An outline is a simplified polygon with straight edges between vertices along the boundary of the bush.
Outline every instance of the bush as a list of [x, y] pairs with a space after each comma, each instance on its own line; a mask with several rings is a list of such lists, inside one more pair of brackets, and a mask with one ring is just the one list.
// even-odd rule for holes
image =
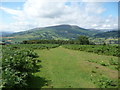
[[27, 77], [29, 77], [32, 73], [37, 71], [38, 68], [37, 63], [40, 60], [35, 59], [39, 56], [37, 54], [30, 50], [26, 50], [17, 48], [15, 48], [8, 46], [10, 47], [6, 46], [8, 47], [3, 47], [2, 52], [3, 53], [2, 60], [2, 72], [3, 70], [2, 77], [2, 86], [4, 86], [6, 88], [11, 88], [22, 87], [27, 86]]
[[118, 86], [118, 81], [109, 79], [105, 77], [102, 77], [98, 79], [97, 85], [101, 88], [117, 88]]
[[112, 46], [108, 45], [63, 45], [64, 47], [69, 49], [78, 50], [89, 52], [91, 52], [99, 54], [108, 55], [115, 56], [119, 57], [120, 55], [120, 53], [118, 49], [120, 47], [116, 46], [114, 46], [110, 45]]

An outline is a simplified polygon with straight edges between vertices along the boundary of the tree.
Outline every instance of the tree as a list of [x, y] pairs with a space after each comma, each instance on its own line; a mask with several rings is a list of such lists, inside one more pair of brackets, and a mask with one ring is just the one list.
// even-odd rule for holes
[[77, 39], [78, 43], [84, 45], [85, 45], [90, 43], [88, 37], [84, 36], [79, 36]]

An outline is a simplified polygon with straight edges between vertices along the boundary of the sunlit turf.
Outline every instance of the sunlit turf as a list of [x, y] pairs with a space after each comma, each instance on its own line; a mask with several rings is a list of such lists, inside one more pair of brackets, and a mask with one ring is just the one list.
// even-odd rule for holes
[[[90, 53], [82, 51], [78, 51], [66, 49], [62, 47], [57, 47], [59, 48], [56, 48], [48, 50], [44, 49], [45, 50], [35, 50], [36, 54], [37, 52], [39, 56], [39, 59], [42, 61], [39, 63], [38, 64], [42, 66], [42, 67], [39, 72], [33, 74], [34, 76], [30, 82], [30, 87], [39, 88], [98, 88], [98, 86], [91, 81], [91, 78], [95, 78], [92, 76], [97, 75], [95, 76], [103, 75], [109, 78], [113, 79], [117, 79], [117, 70], [115, 70], [109, 67], [103, 66], [99, 64], [87, 61], [90, 60], [94, 60], [99, 62], [102, 61], [106, 62], [112, 58], [116, 60], [119, 58], [112, 56], [110, 56], [100, 55], [92, 53]], [[96, 72], [94, 73], [91, 71], [95, 70]], [[97, 66], [97, 70], [96, 68]]]

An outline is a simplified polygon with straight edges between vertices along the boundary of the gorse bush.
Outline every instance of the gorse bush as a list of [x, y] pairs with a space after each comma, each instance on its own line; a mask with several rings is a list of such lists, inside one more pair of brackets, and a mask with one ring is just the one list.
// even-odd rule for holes
[[7, 88], [10, 87], [8, 88], [22, 87], [27, 86], [27, 79], [32, 73], [37, 71], [38, 69], [37, 62], [39, 62], [39, 60], [35, 59], [39, 56], [31, 50], [15, 48], [16, 47], [4, 46], [2, 50], [2, 55], [3, 53], [2, 60], [2, 72], [3, 70], [2, 77], [2, 86], [6, 88], [7, 86]]

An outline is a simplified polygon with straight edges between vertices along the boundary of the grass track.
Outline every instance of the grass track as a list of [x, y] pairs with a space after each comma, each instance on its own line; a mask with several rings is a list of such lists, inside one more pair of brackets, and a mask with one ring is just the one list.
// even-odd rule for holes
[[[62, 47], [57, 47], [59, 48], [56, 48], [48, 50], [36, 50], [40, 57], [39, 58], [42, 62], [39, 64], [42, 65], [42, 68], [40, 68], [40, 72], [34, 73], [34, 77], [35, 76], [30, 84], [31, 87], [44, 88], [52, 88], [50, 87], [57, 88], [96, 88], [97, 86], [90, 80], [92, 72], [91, 74], [91, 72], [96, 66], [99, 67], [96, 74], [102, 74], [110, 78], [115, 79], [119, 76], [117, 76], [117, 71], [108, 67], [105, 67], [95, 63], [88, 62], [87, 60], [88, 60], [92, 59], [102, 61], [100, 60], [107, 61], [112, 58], [116, 59], [117, 61], [117, 57], [101, 55], [93, 54], [95, 53], [90, 53], [82, 51], [78, 51], [66, 49]], [[49, 81], [48, 84], [45, 85], [46, 81], [47, 80]], [[40, 84], [41, 82], [42, 84], [42, 85]], [[40, 77], [42, 78], [39, 78]]]

